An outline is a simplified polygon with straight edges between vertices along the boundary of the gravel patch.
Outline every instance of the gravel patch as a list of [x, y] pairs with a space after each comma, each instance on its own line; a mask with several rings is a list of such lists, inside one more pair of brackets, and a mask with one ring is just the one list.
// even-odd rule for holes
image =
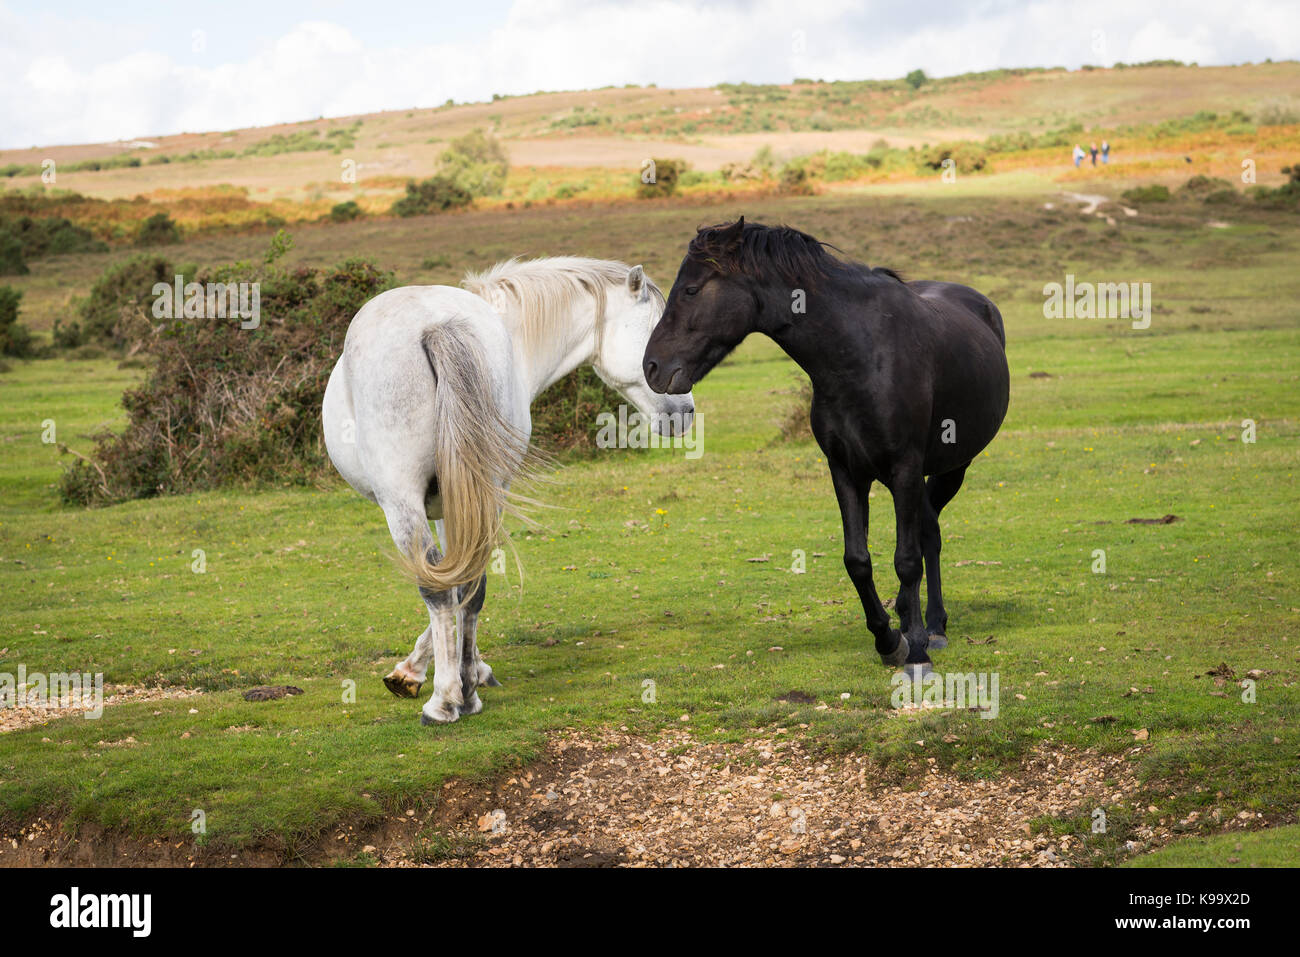
[[[615, 731], [595, 736], [568, 734], [552, 739], [545, 759], [489, 788], [460, 781], [448, 782], [428, 823], [450, 836], [455, 852], [432, 863], [436, 866], [1037, 866], [1068, 867], [1077, 837], [1031, 833], [1030, 821], [1043, 816], [1066, 817], [1129, 801], [1139, 785], [1124, 756], [1047, 750], [992, 780], [963, 780], [932, 765], [922, 775], [909, 774], [906, 786], [888, 784], [870, 759], [855, 755], [829, 757], [809, 751], [800, 740], [775, 733], [735, 745], [700, 741], [688, 731], [673, 731], [651, 741]], [[389, 866], [411, 866], [410, 845], [366, 849]]]
[[[4, 733], [45, 724], [53, 720], [71, 715], [79, 715], [96, 707], [90, 695], [79, 696], [74, 692], [53, 699], [43, 698], [34, 701], [30, 695], [23, 706], [12, 705], [0, 708], [0, 733]], [[106, 708], [133, 701], [150, 701], [192, 697], [203, 693], [195, 689], [175, 688], [155, 688], [127, 685], [105, 685], [103, 704]]]

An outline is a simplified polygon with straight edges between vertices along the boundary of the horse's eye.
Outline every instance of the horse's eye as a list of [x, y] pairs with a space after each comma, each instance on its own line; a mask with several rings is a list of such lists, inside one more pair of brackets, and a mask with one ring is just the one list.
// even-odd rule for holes
[[686, 286], [684, 292], [689, 296], [693, 296], [697, 294], [699, 290], [699, 286]]

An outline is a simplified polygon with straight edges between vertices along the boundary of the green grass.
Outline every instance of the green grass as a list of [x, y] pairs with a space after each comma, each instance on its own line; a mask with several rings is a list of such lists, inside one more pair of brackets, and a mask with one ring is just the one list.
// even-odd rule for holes
[[[998, 720], [951, 712], [891, 717], [889, 673], [879, 665], [841, 561], [840, 524], [824, 461], [812, 443], [776, 443], [799, 373], [768, 340], [751, 339], [696, 390], [707, 451], [695, 462], [674, 451], [607, 452], [562, 469], [545, 533], [515, 533], [527, 580], [492, 575], [479, 644], [505, 685], [484, 692], [485, 712], [447, 727], [420, 728], [417, 703], [392, 699], [379, 681], [425, 625], [424, 607], [394, 569], [382, 513], [346, 488], [231, 490], [82, 511], [58, 505], [59, 452], [39, 440], [43, 420], [54, 419], [59, 441], [88, 452], [91, 431], [121, 421], [120, 391], [140, 374], [107, 361], [18, 363], [0, 379], [0, 669], [103, 671], [106, 681], [203, 687], [206, 697], [113, 707], [98, 721], [67, 719], [0, 737], [0, 817], [13, 821], [50, 813], [136, 833], [188, 839], [191, 811], [205, 810], [209, 843], [300, 851], [334, 826], [433, 801], [443, 779], [488, 774], [535, 756], [549, 730], [615, 725], [646, 733], [671, 724], [738, 741], [759, 727], [798, 726], [820, 747], [870, 752], [903, 779], [929, 757], [970, 777], [997, 775], [1043, 744], [1133, 752], [1145, 789], [1136, 805], [1108, 809], [1109, 833], [1083, 860], [1119, 861], [1136, 827], [1198, 815], [1197, 831], [1248, 809], [1287, 826], [1300, 810], [1300, 626], [1295, 497], [1297, 451], [1296, 223], [1282, 214], [1256, 213], [1225, 231], [1204, 230], [1186, 203], [1117, 230], [1025, 200], [843, 197], [758, 202], [748, 216], [800, 225], [857, 256], [989, 290], [1007, 317], [1013, 398], [1007, 423], [943, 518], [951, 648], [936, 659], [938, 669], [1000, 673]], [[429, 222], [322, 227], [298, 233], [294, 256], [311, 263], [363, 248], [406, 281], [441, 281], [506, 253], [583, 252], [643, 262], [666, 287], [693, 224], [729, 217], [731, 209], [642, 207], [459, 216], [454, 239]], [[1043, 318], [1041, 288], [1072, 270], [1080, 278], [1152, 281], [1157, 307], [1152, 326]], [[881, 594], [893, 595], [893, 515], [887, 491], [876, 488], [870, 543]], [[1264, 671], [1253, 704], [1203, 674], [1220, 664]], [[244, 703], [239, 690], [258, 683], [297, 683], [307, 694], [269, 703]], [[183, 258], [200, 260], [264, 241], [235, 236], [188, 245]], [[1249, 837], [1266, 854], [1289, 833], [1278, 826]], [[828, 710], [776, 701], [792, 688], [809, 693]], [[427, 835], [423, 854], [458, 853], [442, 836]], [[1240, 442], [1242, 418], [1258, 422], [1258, 442]], [[807, 553], [807, 574], [790, 574], [795, 549]], [[1223, 864], [1215, 843], [1190, 859]], [[1092, 574], [1095, 549], [1106, 550], [1107, 574]], [[191, 571], [194, 549], [205, 551], [206, 573]], [[1170, 513], [1173, 525], [1125, 524]], [[644, 680], [655, 681], [656, 703], [642, 702]], [[1050, 824], [1086, 832], [1086, 820]]]
[[1216, 835], [1208, 838], [1189, 838], [1128, 862], [1128, 866], [1156, 868], [1199, 867], [1300, 867], [1300, 825], [1291, 825], [1267, 831]]

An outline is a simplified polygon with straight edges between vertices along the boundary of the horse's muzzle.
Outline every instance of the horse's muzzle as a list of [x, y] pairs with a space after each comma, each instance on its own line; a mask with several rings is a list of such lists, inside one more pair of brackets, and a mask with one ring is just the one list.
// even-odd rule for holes
[[652, 390], [660, 394], [685, 394], [690, 391], [691, 386], [683, 366], [680, 362], [674, 362], [666, 369], [662, 368], [657, 361], [648, 358], [643, 361], [643, 369], [647, 383]]

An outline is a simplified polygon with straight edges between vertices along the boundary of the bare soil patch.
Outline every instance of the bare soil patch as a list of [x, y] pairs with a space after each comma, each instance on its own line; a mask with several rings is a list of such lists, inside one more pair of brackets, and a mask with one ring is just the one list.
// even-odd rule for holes
[[[22, 706], [0, 707], [0, 734], [44, 724], [64, 716], [82, 714], [93, 709], [95, 704], [88, 695], [71, 693], [49, 701], [44, 698], [37, 700], [27, 699]], [[150, 687], [126, 685], [105, 685], [104, 690], [103, 706], [107, 708], [129, 702], [149, 701], [192, 697], [203, 693], [195, 689]]]
[[[881, 769], [865, 756], [818, 756], [797, 738], [773, 734], [739, 744], [702, 742], [683, 730], [650, 740], [614, 732], [592, 737], [567, 734], [552, 741], [546, 759], [488, 789], [459, 781], [446, 785], [432, 822], [451, 837], [458, 852], [437, 863], [446, 866], [988, 866], [1068, 866], [1079, 839], [1031, 832], [1030, 822], [1043, 816], [1066, 817], [1098, 807], [1130, 802], [1139, 785], [1124, 756], [1044, 749], [1019, 769], [988, 780], [967, 781], [933, 766], [901, 783], [888, 783]], [[383, 863], [400, 866], [413, 863], [406, 848], [373, 848]]]

